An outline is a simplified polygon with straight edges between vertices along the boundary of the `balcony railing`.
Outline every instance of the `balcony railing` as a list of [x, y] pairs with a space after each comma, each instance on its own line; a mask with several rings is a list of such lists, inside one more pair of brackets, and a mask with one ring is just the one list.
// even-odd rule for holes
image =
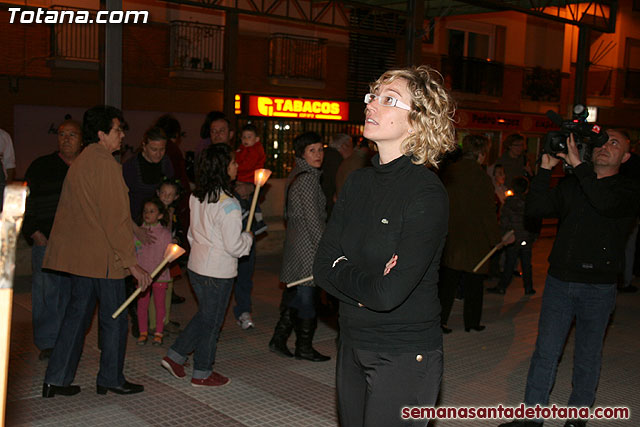
[[183, 21], [172, 21], [170, 25], [170, 67], [174, 70], [206, 71], [223, 72], [223, 65], [224, 26], [222, 26]]
[[640, 70], [634, 69], [627, 69], [625, 72], [625, 84], [624, 97], [631, 99], [640, 99]]
[[533, 68], [525, 68], [523, 75], [522, 98], [534, 101], [555, 102], [559, 102], [561, 92], [562, 74], [560, 70], [556, 69], [545, 69], [538, 66]]
[[270, 37], [269, 50], [269, 72], [271, 77], [298, 79], [323, 80], [326, 60], [326, 40], [285, 34], [274, 34]]
[[[62, 24], [53, 24], [51, 34], [51, 55], [53, 59], [70, 61], [99, 62], [99, 36], [97, 24], [76, 24], [64, 23]], [[77, 10], [72, 8], [56, 6], [52, 6], [51, 10]], [[96, 10], [90, 11], [90, 19], [95, 20]]]
[[504, 68], [502, 63], [475, 58], [465, 57], [448, 57], [446, 56], [442, 58], [441, 69], [445, 78], [450, 82], [452, 90], [461, 92], [496, 97], [502, 96], [502, 92], [504, 73]]

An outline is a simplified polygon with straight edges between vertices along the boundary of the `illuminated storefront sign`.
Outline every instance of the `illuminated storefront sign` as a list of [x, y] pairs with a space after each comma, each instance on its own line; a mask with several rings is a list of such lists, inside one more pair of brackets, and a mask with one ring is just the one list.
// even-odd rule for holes
[[349, 106], [347, 102], [343, 102], [322, 100], [260, 96], [255, 96], [251, 95], [249, 97], [249, 115], [254, 116], [275, 117], [324, 120], [340, 120], [344, 121], [348, 120], [349, 114]]
[[552, 129], [558, 128], [546, 116], [529, 114], [500, 113], [468, 110], [458, 110], [456, 115], [457, 120], [456, 125], [457, 128], [476, 129], [489, 129], [493, 130], [500, 129], [518, 131], [545, 133]]

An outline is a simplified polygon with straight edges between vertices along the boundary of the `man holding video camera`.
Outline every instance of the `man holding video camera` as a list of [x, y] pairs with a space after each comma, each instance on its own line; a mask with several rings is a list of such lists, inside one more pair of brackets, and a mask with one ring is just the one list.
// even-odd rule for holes
[[[603, 146], [593, 148], [592, 163], [582, 162], [572, 133], [568, 139], [566, 153], [558, 153], [554, 156], [543, 154], [538, 175], [533, 179], [526, 204], [526, 214], [530, 216], [559, 218], [558, 232], [549, 258], [549, 267], [540, 314], [536, 346], [530, 362], [524, 401], [528, 407], [548, 405], [549, 395], [555, 379], [557, 365], [572, 323], [575, 317], [575, 348], [572, 392], [568, 402], [569, 407], [590, 407], [594, 402], [600, 371], [603, 342], [610, 315], [615, 307], [617, 277], [623, 266], [625, 243], [640, 209], [640, 186], [634, 181], [619, 174], [620, 165], [629, 158], [629, 141], [620, 130], [607, 130], [608, 140]], [[562, 159], [573, 168], [573, 174], [550, 190], [551, 171]], [[542, 426], [542, 421], [520, 420], [500, 425], [503, 427], [527, 427]], [[565, 427], [586, 426], [586, 420], [566, 420]]]

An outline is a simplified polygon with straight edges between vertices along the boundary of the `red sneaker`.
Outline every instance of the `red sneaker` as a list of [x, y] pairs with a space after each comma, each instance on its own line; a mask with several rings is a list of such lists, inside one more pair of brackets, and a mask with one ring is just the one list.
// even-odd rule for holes
[[175, 362], [171, 359], [165, 356], [161, 362], [161, 366], [168, 370], [175, 378], [181, 379], [186, 376], [184, 366], [179, 364]]
[[213, 386], [213, 387], [222, 386], [226, 385], [230, 383], [230, 379], [216, 372], [212, 372], [212, 374], [208, 378], [202, 379], [198, 379], [192, 378], [191, 383], [192, 386], [196, 387]]

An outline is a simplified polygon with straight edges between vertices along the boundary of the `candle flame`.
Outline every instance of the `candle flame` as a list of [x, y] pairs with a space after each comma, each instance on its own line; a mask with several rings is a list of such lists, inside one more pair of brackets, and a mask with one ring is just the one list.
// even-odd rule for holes
[[271, 174], [271, 171], [267, 169], [259, 169], [255, 171], [254, 176], [254, 183], [257, 187], [264, 186], [266, 182], [269, 178]]
[[505, 196], [508, 197], [513, 196], [514, 194], [512, 190], [508, 190], [505, 192]]

